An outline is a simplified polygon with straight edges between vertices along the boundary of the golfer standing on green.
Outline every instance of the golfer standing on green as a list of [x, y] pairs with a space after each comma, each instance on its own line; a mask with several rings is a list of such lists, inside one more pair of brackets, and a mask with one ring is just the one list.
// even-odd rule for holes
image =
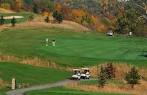
[[56, 45], [56, 41], [54, 40], [52, 40], [52, 46], [55, 47]]

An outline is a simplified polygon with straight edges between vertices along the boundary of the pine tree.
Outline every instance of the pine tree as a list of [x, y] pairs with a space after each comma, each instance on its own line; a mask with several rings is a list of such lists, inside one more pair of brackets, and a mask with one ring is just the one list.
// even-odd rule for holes
[[56, 20], [57, 21], [59, 22], [57, 23], [61, 23], [62, 22], [64, 18], [62, 14], [60, 12], [56, 11], [53, 12], [53, 16]]
[[37, 4], [33, 3], [33, 12], [37, 14], [38, 12], [39, 14], [39, 9]]
[[61, 23], [62, 22], [64, 17], [63, 16], [61, 13], [59, 13], [56, 19], [57, 19], [58, 23]]
[[131, 71], [126, 74], [125, 79], [127, 82], [127, 83], [131, 85], [131, 88], [134, 88], [134, 85], [139, 83], [140, 76], [138, 72], [134, 66], [133, 68], [132, 66]]
[[58, 11], [54, 11], [52, 16], [55, 18], [57, 17], [58, 13]]
[[14, 16], [11, 20], [11, 23], [13, 27], [15, 26], [16, 22], [16, 20]]
[[5, 21], [3, 16], [1, 16], [0, 21], [0, 25], [3, 25]]
[[100, 76], [99, 74], [98, 80], [99, 86], [103, 88], [104, 87], [106, 83], [107, 77], [106, 69], [103, 67], [101, 67]]

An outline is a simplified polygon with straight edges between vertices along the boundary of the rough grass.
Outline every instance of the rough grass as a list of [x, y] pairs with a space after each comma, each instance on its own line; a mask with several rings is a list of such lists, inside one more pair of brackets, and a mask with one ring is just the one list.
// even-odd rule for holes
[[[0, 54], [3, 55], [12, 55], [22, 57], [38, 57], [44, 59], [50, 60], [60, 65], [67, 66], [91, 66], [99, 63], [110, 62], [110, 61], [115, 62], [121, 62], [134, 64], [140, 66], [146, 67], [147, 58], [144, 56], [147, 52], [146, 53], [147, 47], [147, 40], [146, 38], [136, 37], [127, 37], [119, 35], [118, 35], [114, 37], [108, 37], [102, 34], [97, 33], [83, 32], [85, 33], [79, 32], [81, 33], [73, 32], [72, 30], [57, 28], [49, 28], [45, 27], [39, 28], [35, 28], [28, 27], [30, 28], [20, 29], [13, 29], [4, 31], [0, 33]], [[47, 47], [45, 45], [45, 38], [49, 38], [50, 41], [55, 39], [56, 41], [56, 47], [52, 47], [51, 44]]]
[[[113, 79], [115, 80], [107, 80], [107, 83], [105, 84], [112, 84], [110, 85], [120, 86], [121, 87], [127, 85], [123, 82], [125, 81], [119, 80]], [[94, 85], [98, 86], [98, 79], [93, 79], [95, 80], [88, 80], [80, 81], [79, 84], [82, 85]]]
[[86, 91], [93, 92], [113, 93], [123, 93], [137, 95], [146, 95], [147, 91], [147, 82], [145, 81], [140, 81], [140, 84], [136, 85], [133, 90], [130, 85], [128, 85], [122, 80], [110, 80], [108, 81], [107, 82], [107, 83], [104, 88], [98, 87], [98, 85], [97, 81], [90, 81], [77, 83], [77, 82], [69, 84], [66, 86], [64, 87], [68, 88], [72, 88], [73, 89]]
[[[130, 70], [133, 66], [134, 65], [123, 63], [113, 63], [113, 65], [115, 69], [115, 73], [116, 77], [115, 78], [119, 80], [124, 78], [127, 72], [131, 71]], [[103, 63], [103, 64], [96, 66], [92, 66], [90, 69], [90, 70], [92, 77], [97, 78], [97, 74], [98, 76], [101, 68], [101, 66], [106, 66], [107, 63]], [[147, 80], [147, 69], [144, 67], [136, 67], [139, 73], [144, 80]]]
[[96, 93], [92, 92], [88, 92], [77, 90], [69, 89], [61, 87], [59, 88], [53, 88], [48, 90], [44, 90], [36, 91], [29, 92], [25, 95], [129, 95], [127, 94], [122, 94], [108, 93], [97, 93], [99, 92]]

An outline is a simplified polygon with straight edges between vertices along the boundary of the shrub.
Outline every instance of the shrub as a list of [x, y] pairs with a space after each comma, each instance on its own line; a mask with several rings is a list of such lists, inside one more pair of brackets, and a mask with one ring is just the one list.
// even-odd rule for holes
[[64, 18], [62, 14], [60, 12], [56, 11], [54, 11], [53, 14], [53, 16], [58, 23], [61, 23], [62, 22]]
[[0, 18], [0, 25], [3, 25], [5, 21], [4, 17], [2, 15]]
[[140, 77], [140, 76], [136, 68], [134, 67], [132, 67], [130, 71], [126, 74], [125, 79], [127, 82], [127, 83], [131, 85], [131, 88], [134, 88], [134, 85], [137, 84], [138, 84]]

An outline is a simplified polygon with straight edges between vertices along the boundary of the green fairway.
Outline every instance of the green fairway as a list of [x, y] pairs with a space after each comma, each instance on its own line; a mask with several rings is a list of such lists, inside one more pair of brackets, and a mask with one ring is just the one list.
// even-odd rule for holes
[[25, 95], [129, 95], [127, 94], [122, 94], [108, 93], [98, 93], [94, 92], [96, 93], [92, 92], [88, 92], [80, 91], [69, 89], [64, 88], [60, 87], [61, 88], [53, 88], [48, 90], [44, 90], [36, 91], [29, 92]]
[[[147, 52], [147, 38], [135, 37], [127, 37], [120, 35], [118, 35], [114, 37], [109, 37], [103, 34], [97, 33], [93, 33], [89, 32], [85, 33], [81, 32], [79, 33], [77, 32], [73, 32], [72, 30], [53, 28], [49, 28], [43, 27], [45, 28], [34, 28], [18, 29], [8, 30], [0, 33], [0, 55], [14, 55], [20, 57], [38, 57], [44, 59], [51, 60], [60, 65], [67, 66], [88, 66], [97, 64], [103, 62], [111, 61], [118, 62], [125, 62], [135, 64], [141, 66], [147, 66], [147, 56], [146, 58]], [[54, 47], [50, 44], [47, 48], [45, 45], [45, 38], [49, 38], [50, 42], [52, 40], [56, 40], [56, 46]]]
[[[0, 65], [0, 78], [9, 83], [11, 83], [11, 79], [14, 78], [16, 78], [17, 82], [17, 84], [21, 84], [23, 83], [31, 85], [43, 84], [47, 83], [51, 83], [66, 79], [70, 76], [70, 73], [68, 72], [63, 71], [59, 70], [57, 70], [49, 68], [34, 67], [32, 66], [20, 64], [12, 63], [7, 63], [1, 62]], [[0, 89], [0, 94], [6, 90], [6, 88], [2, 88], [2, 89]], [[4, 89], [3, 91], [1, 90], [3, 89]]]
[[6, 95], [4, 91], [0, 91], [0, 95]]
[[[69, 72], [61, 71], [62, 70], [57, 70], [49, 68], [34, 67], [29, 65], [18, 64], [14, 63], [0, 62], [0, 78], [9, 83], [11, 83], [11, 80], [13, 77], [16, 78], [17, 82], [17, 84], [21, 84], [26, 83], [24, 84], [35, 85], [40, 84], [51, 83], [55, 82], [69, 78], [70, 74]], [[1, 88], [0, 86], [0, 95], [6, 95], [3, 93], [11, 87], [6, 88], [8, 87]]]

